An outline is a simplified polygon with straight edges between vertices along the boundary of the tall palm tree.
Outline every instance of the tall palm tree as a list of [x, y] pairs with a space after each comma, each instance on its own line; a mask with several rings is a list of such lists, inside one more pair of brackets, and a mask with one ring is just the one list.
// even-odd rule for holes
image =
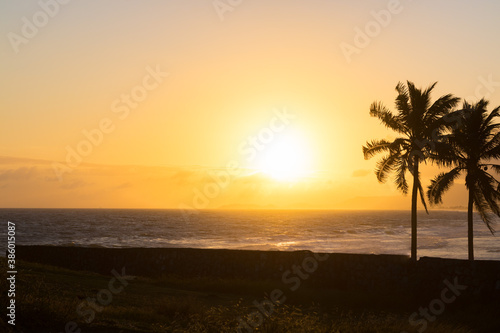
[[397, 187], [403, 194], [407, 194], [409, 188], [406, 178], [406, 172], [409, 171], [413, 178], [411, 209], [411, 257], [412, 261], [417, 261], [417, 197], [419, 193], [422, 203], [427, 212], [424, 193], [420, 180], [419, 167], [420, 162], [425, 161], [427, 158], [436, 135], [444, 125], [443, 116], [448, 114], [460, 100], [450, 94], [444, 95], [431, 104], [431, 93], [437, 82], [434, 83], [424, 90], [416, 88], [412, 82], [408, 81], [406, 85], [400, 82], [396, 87], [397, 95], [395, 103], [397, 114], [393, 113], [380, 102], [373, 102], [370, 108], [370, 115], [377, 118], [388, 128], [400, 135], [392, 141], [384, 140], [374, 140], [367, 142], [363, 149], [364, 158], [368, 159], [379, 153], [388, 154], [379, 160], [375, 171], [378, 181], [382, 183], [386, 181], [389, 173], [395, 172], [394, 181]]
[[474, 260], [473, 236], [473, 212], [474, 206], [491, 232], [494, 233], [490, 213], [500, 216], [500, 209], [498, 203], [500, 199], [500, 183], [486, 170], [490, 168], [500, 173], [500, 165], [491, 163], [491, 161], [500, 158], [500, 124], [494, 122], [500, 115], [500, 106], [488, 114], [487, 107], [489, 102], [483, 99], [475, 104], [464, 102], [462, 110], [456, 111], [461, 113], [461, 125], [451, 128], [450, 132], [442, 137], [442, 141], [435, 146], [436, 154], [432, 157], [442, 166], [454, 167], [449, 171], [438, 174], [431, 182], [427, 193], [429, 200], [432, 204], [442, 203], [442, 197], [445, 191], [449, 189], [453, 183], [460, 175], [465, 173], [465, 184], [468, 191], [468, 252], [469, 260]]

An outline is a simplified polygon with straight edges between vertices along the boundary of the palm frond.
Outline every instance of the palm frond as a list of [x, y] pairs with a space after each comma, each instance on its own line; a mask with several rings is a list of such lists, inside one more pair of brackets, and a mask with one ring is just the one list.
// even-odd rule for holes
[[485, 126], [484, 125], [483, 133], [484, 137], [486, 140], [490, 140], [500, 129], [500, 123], [491, 123]]
[[473, 198], [474, 206], [480, 215], [481, 218], [488, 228], [492, 234], [496, 233], [492, 225], [492, 221], [491, 217], [489, 213], [489, 207], [487, 202], [480, 190], [476, 188], [470, 188], [469, 191], [473, 190], [472, 194]]
[[486, 151], [481, 154], [481, 157], [488, 160], [493, 159], [500, 159], [500, 144]]
[[451, 130], [452, 129], [457, 129], [461, 127], [466, 117], [466, 113], [467, 112], [462, 109], [458, 110], [457, 110], [450, 112], [441, 118], [440, 117], [441, 125], [444, 127]]
[[425, 122], [430, 123], [442, 118], [444, 116], [449, 113], [451, 109], [452, 109], [457, 105], [461, 98], [454, 97], [451, 93], [446, 95], [442, 96], [433, 103], [430, 107], [427, 113], [426, 112]]
[[462, 170], [463, 169], [459, 167], [457, 167], [446, 173], [443, 172], [439, 174], [433, 179], [432, 178], [431, 183], [428, 187], [427, 197], [432, 204], [439, 204], [443, 202], [442, 199], [443, 194], [452, 186], [455, 179], [459, 177]]
[[411, 110], [410, 103], [410, 99], [408, 89], [402, 82], [399, 82], [396, 87], [396, 91], [398, 92], [398, 96], [396, 98], [396, 108], [399, 112], [399, 114], [400, 118], [404, 119], [410, 114]]
[[487, 203], [490, 210], [496, 215], [500, 217], [500, 208], [498, 204], [498, 200], [500, 200], [500, 192], [498, 192], [498, 187], [499, 189], [500, 184], [497, 180], [484, 170], [480, 169], [477, 173], [477, 184], [479, 189], [482, 193], [484, 198]]
[[487, 167], [491, 167], [496, 173], [500, 173], [500, 165], [494, 164], [485, 164], [482, 166]]
[[412, 112], [414, 113], [414, 117], [419, 120], [425, 121], [425, 115], [429, 109], [430, 105], [430, 93], [434, 88], [437, 83], [436, 81], [423, 91], [421, 89], [417, 89], [412, 82], [407, 81], [410, 97], [412, 108]]
[[422, 186], [420, 179], [420, 173], [417, 178], [418, 184], [418, 190], [420, 194], [421, 201], [424, 207], [427, 214], [429, 213], [428, 210], [427, 205], [425, 199], [425, 193]]
[[363, 151], [363, 154], [365, 159], [369, 159], [375, 155], [382, 152], [387, 152], [390, 150], [392, 142], [386, 141], [388, 140], [373, 140], [366, 143], [366, 144], [367, 145], [362, 147]]
[[423, 100], [424, 98], [421, 90], [417, 89], [413, 83], [407, 80], [409, 99], [411, 110], [406, 119], [409, 125], [412, 129], [414, 133], [419, 133], [422, 129], [422, 122], [423, 116], [425, 112], [425, 108], [424, 105], [427, 104]]
[[485, 152], [485, 155], [488, 155], [489, 151], [490, 151], [496, 147], [499, 147], [500, 145], [500, 132], [498, 132], [492, 136], [490, 140], [486, 142], [483, 148]]
[[378, 181], [382, 183], [386, 181], [389, 172], [393, 171], [393, 170], [397, 160], [399, 156], [398, 154], [389, 154], [377, 162], [376, 170], [375, 171], [377, 178]]
[[426, 89], [422, 94], [423, 95], [430, 95], [431, 92], [437, 84], [437, 81], [433, 83], [428, 87]]
[[[484, 126], [482, 128], [482, 137], [484, 144], [481, 150], [481, 157], [485, 159], [500, 159], [500, 123], [494, 122], [500, 115], [500, 106], [491, 111], [488, 115], [483, 122]], [[487, 101], [481, 100], [485, 106], [488, 104]]]
[[[485, 124], [489, 125], [491, 124], [499, 126], [498, 125], [498, 123], [493, 123], [493, 120], [500, 116], [500, 107], [496, 107], [498, 108], [493, 109], [490, 113], [486, 118], [484, 122]], [[496, 126], [495, 128], [497, 128]]]
[[439, 166], [446, 167], [458, 166], [463, 164], [464, 157], [462, 154], [460, 149], [454, 143], [452, 139], [448, 136], [442, 136], [439, 141], [434, 142], [432, 149], [429, 153], [429, 157], [431, 162]]
[[396, 175], [394, 181], [397, 187], [403, 194], [407, 194], [408, 192], [409, 187], [405, 175], [408, 169], [407, 165], [407, 161], [403, 158], [399, 159], [398, 164], [396, 168]]
[[404, 128], [400, 119], [396, 116], [387, 108], [380, 102], [373, 102], [370, 107], [370, 115], [379, 119], [384, 126], [399, 133], [404, 133]]

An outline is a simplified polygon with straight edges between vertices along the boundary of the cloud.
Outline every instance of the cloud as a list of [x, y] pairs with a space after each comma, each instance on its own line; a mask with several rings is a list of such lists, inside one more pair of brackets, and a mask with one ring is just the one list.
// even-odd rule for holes
[[20, 167], [16, 169], [9, 169], [5, 171], [0, 172], [0, 181], [23, 180], [25, 180], [31, 178], [35, 172], [36, 172], [35, 167]]
[[[234, 204], [244, 207], [266, 207], [270, 205], [280, 208], [303, 208], [378, 209], [384, 208], [404, 209], [409, 202], [407, 197], [400, 196], [390, 197], [395, 190], [392, 185], [380, 186], [374, 177], [361, 178], [372, 173], [371, 169], [361, 169], [353, 171], [351, 176], [360, 178], [332, 179], [322, 177], [307, 179], [294, 183], [276, 181], [261, 173], [245, 170], [234, 176], [227, 176], [227, 170], [223, 168], [211, 168], [196, 166], [146, 166], [82, 164], [65, 175], [63, 182], [58, 181], [50, 162], [42, 161], [0, 158], [0, 207], [48, 207], [75, 208], [103, 207], [124, 208], [178, 208], [181, 203], [192, 207], [199, 196], [204, 196], [208, 209]], [[466, 199], [465, 186], [455, 186], [446, 198], [448, 206], [463, 205]], [[363, 198], [367, 195], [374, 196], [380, 195], [381, 199]], [[350, 196], [357, 199], [345, 202]], [[454, 189], [461, 190], [454, 196]]]
[[176, 172], [171, 176], [171, 180], [176, 184], [179, 185], [183, 185], [188, 184], [190, 179], [194, 174], [195, 173], [189, 170], [183, 170], [181, 169]]
[[88, 184], [87, 183], [81, 180], [77, 180], [67, 183], [67, 182], [62, 185], [61, 184], [61, 188], [68, 190], [71, 190], [84, 187]]
[[371, 173], [371, 170], [363, 169], [359, 169], [354, 171], [353, 170], [352, 177], [363, 177]]
[[45, 181], [50, 182], [58, 182], [60, 181], [58, 177], [56, 176], [45, 176], [44, 179]]

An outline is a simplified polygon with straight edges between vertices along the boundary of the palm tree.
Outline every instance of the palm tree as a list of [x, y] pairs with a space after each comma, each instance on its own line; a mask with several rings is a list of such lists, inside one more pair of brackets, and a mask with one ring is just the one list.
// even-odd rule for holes
[[499, 106], [488, 114], [487, 109], [488, 101], [483, 99], [472, 105], [464, 102], [462, 110], [456, 111], [461, 113], [461, 125], [451, 129], [450, 133], [443, 136], [442, 141], [435, 146], [435, 154], [433, 158], [442, 166], [454, 167], [450, 171], [441, 173], [432, 180], [427, 193], [429, 200], [432, 204], [442, 203], [442, 197], [445, 191], [449, 189], [453, 183], [461, 174], [465, 173], [465, 184], [468, 191], [468, 252], [469, 260], [474, 261], [473, 234], [473, 212], [474, 206], [491, 232], [494, 233], [490, 214], [491, 212], [500, 217], [500, 209], [498, 203], [500, 196], [500, 184], [487, 170], [491, 167], [495, 172], [500, 172], [500, 165], [490, 163], [491, 160], [500, 158], [500, 124], [494, 122], [500, 115]]
[[430, 94], [437, 82], [434, 83], [424, 90], [418, 89], [408, 80], [406, 85], [400, 82], [396, 87], [397, 95], [395, 105], [398, 113], [393, 113], [380, 102], [373, 102], [370, 108], [370, 115], [377, 118], [388, 128], [400, 135], [392, 141], [384, 140], [374, 140], [367, 142], [363, 149], [364, 158], [368, 159], [379, 153], [388, 153], [377, 164], [375, 171], [378, 181], [382, 183], [386, 181], [389, 173], [395, 172], [394, 181], [397, 187], [403, 194], [407, 194], [409, 188], [406, 178], [406, 172], [409, 171], [413, 178], [411, 209], [411, 259], [416, 262], [417, 256], [417, 197], [419, 193], [422, 203], [427, 212], [424, 193], [420, 180], [419, 164], [427, 158], [436, 135], [444, 125], [443, 116], [449, 113], [452, 108], [458, 103], [459, 99], [450, 94], [444, 95], [431, 104]]

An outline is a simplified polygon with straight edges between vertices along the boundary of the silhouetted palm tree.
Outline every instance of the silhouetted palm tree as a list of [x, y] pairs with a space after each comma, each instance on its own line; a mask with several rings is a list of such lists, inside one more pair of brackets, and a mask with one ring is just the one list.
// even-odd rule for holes
[[427, 158], [434, 140], [444, 123], [442, 117], [448, 113], [458, 103], [459, 99], [449, 94], [442, 96], [432, 104], [430, 95], [437, 82], [433, 84], [423, 91], [416, 88], [412, 82], [407, 81], [407, 86], [400, 82], [396, 87], [397, 94], [396, 103], [397, 114], [394, 114], [379, 102], [374, 102], [370, 108], [370, 115], [379, 119], [388, 128], [401, 135], [392, 141], [382, 140], [372, 140], [363, 147], [363, 153], [366, 160], [379, 153], [388, 153], [378, 162], [375, 172], [379, 182], [385, 182], [389, 172], [395, 172], [394, 180], [397, 188], [407, 195], [409, 187], [405, 177], [407, 170], [413, 175], [413, 182], [411, 212], [411, 259], [416, 261], [417, 257], [417, 197], [419, 191], [422, 203], [427, 211], [424, 194], [419, 175], [419, 163]]
[[495, 172], [500, 172], [500, 165], [490, 163], [491, 160], [500, 158], [500, 124], [495, 122], [499, 114], [500, 106], [487, 114], [488, 101], [483, 99], [472, 105], [464, 102], [463, 109], [457, 112], [461, 112], [461, 125], [451, 129], [451, 133], [443, 136], [442, 141], [435, 146], [436, 153], [434, 157], [438, 164], [454, 168], [449, 171], [438, 175], [432, 180], [427, 193], [429, 200], [432, 204], [442, 203], [442, 197], [445, 191], [449, 189], [453, 183], [461, 174], [465, 173], [465, 184], [468, 191], [468, 250], [469, 260], [474, 260], [473, 237], [473, 210], [474, 206], [491, 232], [494, 233], [489, 213], [493, 213], [500, 217], [500, 209], [498, 203], [500, 196], [500, 183], [487, 171], [490, 166]]

